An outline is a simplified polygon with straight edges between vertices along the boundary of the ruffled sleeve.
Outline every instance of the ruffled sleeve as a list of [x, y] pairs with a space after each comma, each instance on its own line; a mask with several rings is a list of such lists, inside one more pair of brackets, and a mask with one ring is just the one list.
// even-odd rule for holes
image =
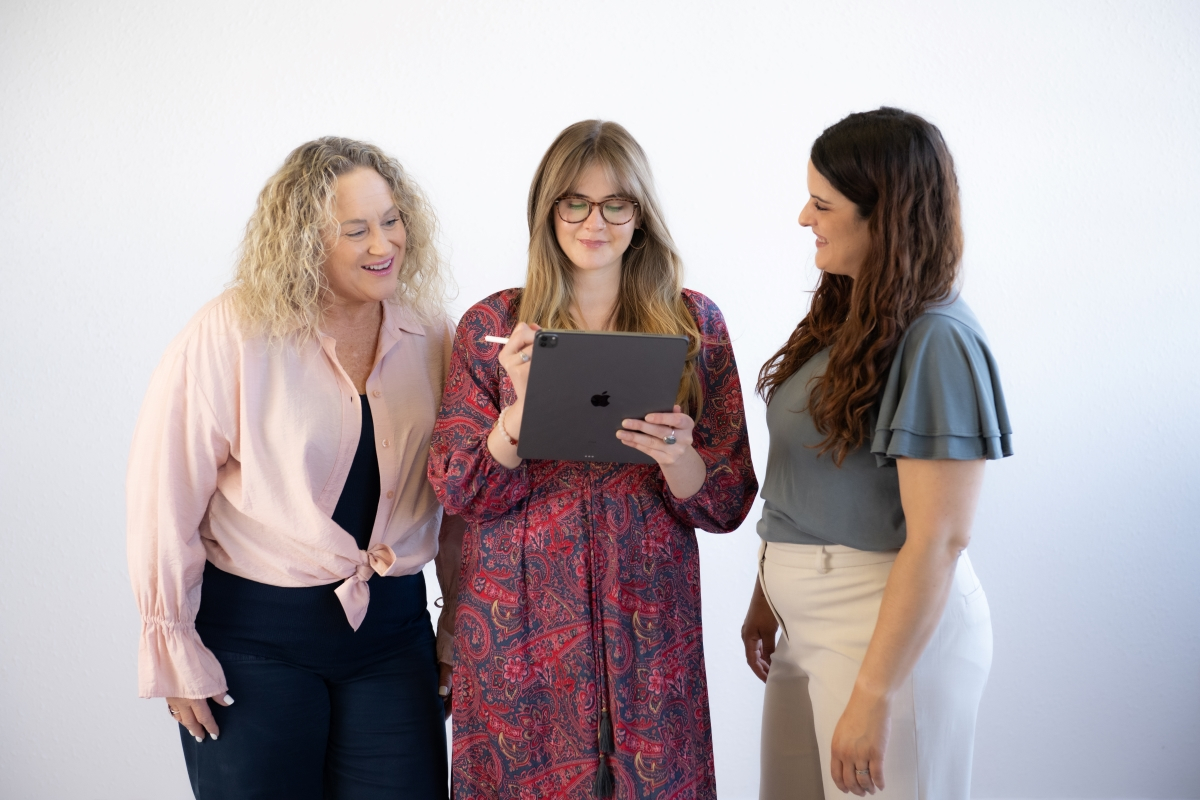
[[142, 622], [138, 664], [140, 697], [206, 698], [227, 690], [221, 665], [199, 638], [194, 623], [200, 600], [201, 582], [206, 556], [199, 529], [216, 486], [218, 471], [230, 455], [230, 444], [184, 353], [174, 348], [166, 356], [153, 377], [137, 423], [127, 475], [127, 548], [129, 571]]
[[918, 318], [904, 335], [892, 366], [882, 395], [871, 450], [879, 466], [893, 465], [897, 457], [958, 460], [997, 459], [1012, 455], [1011, 429], [997, 366], [984, 335], [960, 299], [948, 306], [947, 313], [931, 311]]
[[662, 496], [668, 510], [685, 525], [711, 532], [728, 532], [737, 529], [751, 508], [758, 486], [752, 464], [740, 382], [729, 335], [720, 310], [706, 297], [699, 293], [685, 290], [684, 297], [698, 325], [703, 341], [698, 367], [703, 394], [703, 407], [694, 429], [693, 444], [706, 466], [706, 477], [701, 489], [691, 497], [681, 500], [672, 494], [660, 470], [656, 470]]

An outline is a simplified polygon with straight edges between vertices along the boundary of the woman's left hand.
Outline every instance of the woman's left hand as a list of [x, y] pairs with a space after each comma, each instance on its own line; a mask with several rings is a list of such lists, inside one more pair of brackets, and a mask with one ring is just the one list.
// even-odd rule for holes
[[883, 762], [890, 730], [890, 703], [884, 699], [870, 699], [855, 689], [834, 731], [831, 748], [831, 775], [839, 790], [860, 796], [884, 789]]
[[702, 487], [706, 474], [706, 465], [693, 446], [693, 432], [695, 425], [691, 417], [682, 413], [680, 405], [675, 405], [672, 413], [653, 413], [646, 416], [644, 420], [632, 419], [622, 420], [623, 429], [615, 435], [625, 444], [647, 454], [658, 463], [672, 492], [677, 498], [684, 499], [696, 493]]

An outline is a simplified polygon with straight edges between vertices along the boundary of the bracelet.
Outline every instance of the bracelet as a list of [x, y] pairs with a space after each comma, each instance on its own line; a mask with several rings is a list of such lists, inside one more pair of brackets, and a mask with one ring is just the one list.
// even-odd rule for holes
[[501, 433], [511, 446], [517, 446], [519, 440], [512, 437], [507, 431], [504, 426], [504, 420], [506, 412], [511, 407], [504, 407], [500, 413], [495, 426]]

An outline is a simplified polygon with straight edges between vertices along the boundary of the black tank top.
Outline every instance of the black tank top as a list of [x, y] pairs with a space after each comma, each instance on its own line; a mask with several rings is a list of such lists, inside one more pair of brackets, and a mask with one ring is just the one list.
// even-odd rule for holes
[[362, 414], [362, 425], [360, 437], [345, 485], [332, 516], [332, 520], [354, 537], [360, 550], [368, 549], [379, 503], [381, 486], [372, 415], [366, 395], [360, 395], [360, 406]]

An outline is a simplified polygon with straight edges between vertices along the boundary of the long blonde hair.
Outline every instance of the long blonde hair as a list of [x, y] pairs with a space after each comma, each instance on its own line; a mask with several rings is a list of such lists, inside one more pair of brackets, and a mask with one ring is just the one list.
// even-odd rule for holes
[[263, 188], [247, 225], [231, 288], [234, 305], [242, 320], [274, 341], [295, 335], [302, 340], [316, 336], [328, 287], [323, 267], [327, 254], [327, 242], [338, 230], [333, 210], [337, 177], [362, 167], [373, 169], [388, 183], [405, 228], [407, 247], [394, 300], [410, 307], [423, 321], [431, 321], [443, 312], [449, 279], [435, 245], [438, 223], [428, 200], [398, 162], [371, 144], [340, 137], [324, 137], [297, 146]]
[[696, 364], [702, 342], [698, 327], [683, 298], [683, 265], [661, 212], [646, 154], [625, 128], [614, 122], [587, 120], [571, 125], [561, 132], [546, 152], [534, 176], [528, 197], [529, 261], [525, 288], [521, 294], [518, 319], [545, 327], [570, 330], [578, 328], [569, 311], [574, 300], [573, 265], [558, 244], [553, 217], [555, 201], [572, 191], [584, 172], [596, 164], [605, 170], [620, 194], [639, 203], [635, 221], [642, 232], [642, 244], [629, 247], [623, 254], [620, 285], [612, 322], [614, 330], [688, 336], [689, 348], [677, 400], [686, 413], [698, 418], [703, 400]]

